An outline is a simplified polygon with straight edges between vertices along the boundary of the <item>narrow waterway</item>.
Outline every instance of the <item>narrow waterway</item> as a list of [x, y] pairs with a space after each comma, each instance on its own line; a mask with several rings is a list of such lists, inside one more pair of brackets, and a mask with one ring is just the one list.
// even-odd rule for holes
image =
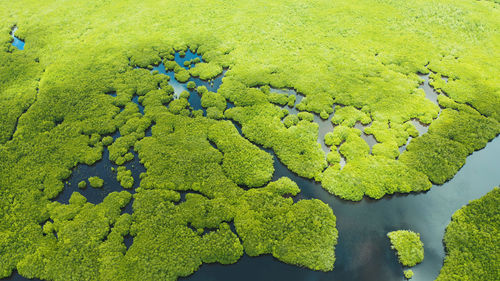
[[413, 281], [427, 281], [436, 279], [444, 259], [444, 248], [442, 241], [445, 229], [449, 222], [453, 213], [471, 200], [480, 198], [500, 183], [500, 175], [497, 170], [500, 165], [500, 138], [497, 137], [483, 149], [474, 153], [467, 158], [467, 162], [453, 179], [440, 186], [434, 186], [429, 192], [387, 196], [379, 200], [364, 199], [360, 202], [352, 202], [341, 200], [322, 189], [319, 183], [301, 178], [292, 173], [275, 158], [276, 163], [275, 179], [285, 175], [297, 182], [302, 191], [296, 200], [316, 198], [328, 204], [333, 210], [337, 218], [337, 227], [339, 232], [335, 268], [332, 272], [318, 272], [282, 263], [269, 255], [257, 257], [244, 256], [239, 262], [233, 265], [205, 264], [194, 274], [183, 280], [215, 281], [244, 280], [274, 281], [278, 280], [297, 281], [332, 281], [337, 280], [364, 281], [383, 280], [387, 281], [404, 280], [403, 269], [397, 260], [395, 253], [390, 248], [390, 244], [386, 236], [387, 232], [400, 229], [409, 229], [420, 233], [424, 245], [425, 257], [423, 262], [413, 268], [414, 274]]
[[[420, 233], [424, 244], [425, 256], [424, 261], [413, 268], [414, 274], [413, 281], [428, 281], [436, 278], [442, 265], [444, 257], [443, 235], [453, 213], [471, 200], [479, 198], [496, 186], [500, 184], [500, 175], [497, 170], [500, 165], [500, 140], [498, 136], [482, 150], [475, 152], [467, 158], [467, 162], [454, 178], [443, 185], [433, 187], [429, 192], [387, 196], [380, 200], [365, 199], [360, 202], [344, 201], [326, 192], [319, 183], [299, 177], [285, 167], [271, 150], [265, 150], [273, 155], [275, 163], [275, 173], [272, 180], [285, 176], [297, 182], [302, 191], [293, 200], [312, 199], [320, 199], [331, 207], [336, 215], [339, 234], [336, 256], [335, 270], [328, 272], [318, 272], [303, 268], [285, 264], [268, 255], [257, 257], [244, 256], [234, 265], [204, 264], [194, 274], [181, 280], [219, 281], [242, 280], [276, 281], [281, 280], [294, 281], [341, 281], [404, 280], [403, 269], [399, 263], [386, 235], [390, 231], [401, 229], [409, 229]], [[74, 190], [82, 193], [90, 203], [100, 203], [109, 192], [124, 190], [116, 180], [116, 173], [111, 170], [117, 166], [109, 162], [107, 149], [105, 147], [102, 160], [91, 166], [79, 165], [65, 184], [65, 189], [55, 200], [66, 204]], [[153, 69], [170, 77], [170, 83], [174, 88], [177, 97], [183, 91], [190, 92], [190, 103], [194, 110], [202, 109], [200, 98], [196, 91], [188, 91], [186, 83], [179, 83], [174, 77], [173, 71], [166, 71], [162, 63]], [[334, 129], [331, 120], [332, 115], [326, 120], [322, 120], [316, 114], [314, 121], [319, 124], [319, 133], [318, 140], [325, 152], [329, 151], [323, 140], [325, 134]], [[128, 190], [131, 194], [140, 183], [139, 174], [146, 171], [133, 151], [135, 160], [124, 164], [131, 171], [135, 181], [133, 188]], [[92, 176], [98, 176], [105, 180], [103, 189], [95, 189], [89, 186], [82, 190], [77, 187], [78, 182]], [[222, 82], [223, 73], [211, 82], [190, 78], [199, 86], [205, 86], [215, 93]], [[195, 59], [198, 55], [188, 52], [185, 57], [175, 56], [175, 60], [182, 66], [184, 61]], [[291, 90], [271, 90], [296, 95], [298, 104], [302, 96]], [[372, 136], [363, 134], [362, 137], [372, 146], [375, 142]], [[427, 92], [434, 90], [428, 86], [428, 77], [421, 87]], [[15, 273], [9, 280], [28, 280]], [[128, 247], [133, 243], [133, 237], [127, 235], [125, 242]], [[138, 106], [142, 114], [144, 109], [135, 96], [133, 100]], [[297, 108], [284, 106], [293, 114], [298, 114]], [[132, 213], [131, 203], [123, 211]], [[364, 127], [357, 123], [355, 127], [363, 131]], [[420, 134], [425, 133], [425, 128], [420, 128]], [[113, 135], [115, 139], [120, 136], [118, 132]], [[242, 129], [235, 124], [240, 133]], [[147, 136], [152, 134], [148, 129]]]
[[12, 28], [11, 35], [13, 39], [12, 44], [15, 47], [20, 50], [24, 50], [25, 42], [21, 40], [17, 37], [16, 38], [15, 33], [17, 30], [18, 29], [16, 25], [15, 27]]

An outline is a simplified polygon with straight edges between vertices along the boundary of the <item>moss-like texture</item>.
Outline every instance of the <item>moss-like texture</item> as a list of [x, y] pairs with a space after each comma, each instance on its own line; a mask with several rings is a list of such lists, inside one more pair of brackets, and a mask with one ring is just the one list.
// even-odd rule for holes
[[85, 181], [80, 181], [78, 184], [78, 188], [83, 189], [85, 189], [87, 186], [87, 182]]
[[126, 167], [122, 166], [121, 166], [117, 168], [117, 175], [116, 177], [119, 182], [120, 182], [121, 186], [127, 189], [133, 188], [132, 187], [134, 183], [134, 180], [132, 176], [132, 172], [131, 171], [126, 169]]
[[412, 270], [410, 269], [404, 271], [404, 276], [406, 279], [410, 279], [412, 278], [414, 274]]
[[387, 234], [390, 240], [392, 249], [396, 250], [400, 263], [404, 266], [411, 267], [423, 261], [424, 257], [424, 253], [423, 244], [420, 239], [420, 234], [407, 230], [400, 230], [396, 231], [392, 231]]
[[443, 266], [436, 281], [467, 280], [494, 280], [498, 279], [498, 265], [500, 261], [500, 217], [498, 211], [498, 207], [500, 203], [500, 188], [496, 187], [480, 199], [474, 200], [453, 214], [452, 220], [446, 229], [444, 237], [444, 242], [446, 249], [446, 255]]
[[[9, 276], [16, 268], [21, 275], [53, 280], [171, 280], [191, 274], [204, 262], [234, 263], [243, 251], [272, 254], [280, 260], [320, 270], [331, 270], [336, 239], [335, 218], [327, 205], [315, 200], [295, 203], [282, 195], [298, 192], [288, 180], [269, 183], [273, 170], [271, 157], [251, 143], [273, 149], [281, 162], [300, 176], [320, 180], [327, 190], [346, 199], [359, 200], [366, 195], [377, 199], [388, 193], [425, 190], [452, 177], [471, 152], [482, 147], [500, 132], [499, 60], [492, 52], [499, 47], [497, 32], [499, 12], [492, 1], [335, 1], [191, 1], [47, 1], [0, 1], [0, 235], [0, 277]], [[102, 158], [105, 145], [109, 148], [109, 159], [120, 167], [134, 158], [134, 149], [147, 169], [135, 196], [132, 216], [118, 214], [129, 195], [111, 195], [94, 207], [75, 194], [69, 205], [53, 203], [77, 164], [91, 165]], [[211, 79], [228, 69], [218, 92], [204, 96], [208, 119], [191, 109], [187, 92], [175, 99], [167, 76], [149, 70], [163, 62], [181, 83], [193, 77]], [[340, 105], [333, 123], [340, 124], [327, 136], [331, 151], [327, 158], [317, 141], [318, 127], [307, 113], [288, 118], [282, 106], [295, 104], [295, 97], [272, 92], [269, 87], [295, 89], [303, 98], [295, 109], [319, 114], [324, 120]], [[438, 108], [417, 88], [421, 80], [416, 73], [433, 71], [431, 83], [441, 92]], [[429, 132], [413, 139], [400, 156], [395, 149], [416, 132], [409, 122], [413, 118], [430, 125]], [[189, 49], [203, 56], [203, 60], [186, 70], [174, 61], [176, 51], [183, 57]], [[370, 122], [365, 131], [380, 141], [371, 151], [355, 124]], [[23, 51], [12, 46], [10, 32], [17, 25], [16, 35], [27, 42]], [[245, 139], [229, 128], [223, 117], [241, 125]], [[135, 241], [128, 251], [121, 240], [129, 233]], [[130, 185], [129, 173], [121, 169], [120, 180], [125, 187]], [[72, 237], [59, 242], [50, 233], [52, 223], [60, 237]], [[195, 193], [179, 203], [179, 191]], [[340, 171], [340, 156], [346, 157], [347, 165]], [[227, 109], [224, 101], [229, 101], [236, 107]], [[133, 99], [145, 108], [143, 114]], [[228, 225], [235, 223], [236, 234]], [[449, 76], [447, 84], [439, 77]], [[153, 136], [145, 137], [150, 127]], [[118, 132], [115, 142], [110, 136]]]
[[104, 184], [104, 180], [98, 177], [90, 177], [88, 180], [91, 187], [96, 188], [102, 188]]

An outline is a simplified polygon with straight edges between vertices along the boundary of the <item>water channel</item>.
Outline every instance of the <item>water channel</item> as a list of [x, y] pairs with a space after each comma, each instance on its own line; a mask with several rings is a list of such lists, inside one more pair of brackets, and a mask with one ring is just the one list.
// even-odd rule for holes
[[[453, 179], [440, 186], [434, 186], [429, 192], [387, 196], [379, 200], [364, 199], [359, 202], [344, 201], [326, 192], [319, 183], [299, 177], [284, 166], [271, 150], [266, 150], [274, 156], [275, 166], [273, 181], [285, 175], [299, 184], [301, 192], [294, 200], [317, 198], [328, 204], [333, 210], [336, 217], [339, 234], [338, 244], [335, 252], [336, 256], [335, 269], [330, 272], [319, 272], [282, 263], [269, 255], [257, 257], [244, 256], [234, 265], [204, 264], [195, 274], [179, 280], [200, 281], [250, 280], [269, 281], [327, 281], [341, 280], [362, 281], [382, 280], [389, 281], [404, 280], [403, 269], [399, 263], [386, 235], [390, 230], [409, 229], [420, 233], [424, 245], [425, 257], [423, 262], [413, 268], [414, 274], [413, 281], [428, 281], [436, 278], [442, 265], [445, 253], [442, 238], [453, 213], [471, 200], [479, 198], [500, 184], [500, 175], [497, 168], [500, 164], [500, 138], [497, 137], [483, 149], [469, 156], [466, 163]], [[78, 165], [66, 184], [63, 192], [55, 200], [66, 204], [73, 191], [81, 192], [92, 203], [100, 203], [109, 192], [123, 190], [116, 180], [116, 175], [111, 168], [116, 166], [108, 161], [109, 152], [105, 148], [102, 160], [91, 166]], [[98, 176], [106, 180], [103, 189], [95, 189], [88, 187], [83, 190], [78, 189], [77, 183], [91, 176]], [[177, 82], [172, 71], [166, 72], [163, 63], [153, 69], [171, 77], [170, 83], [174, 87], [176, 95], [187, 89], [186, 84]], [[131, 192], [139, 185], [139, 174], [145, 170], [138, 160], [138, 156], [134, 154], [134, 160], [125, 165], [132, 171], [135, 182]], [[315, 120], [320, 126], [320, 135], [318, 139], [326, 152], [323, 142], [324, 134], [333, 129], [330, 120], [322, 120], [316, 115]], [[199, 86], [203, 85], [216, 92], [222, 81], [223, 74], [210, 83], [192, 78]], [[193, 109], [202, 109], [200, 99], [196, 92], [191, 91], [190, 102]], [[176, 55], [176, 61], [182, 66], [184, 60], [195, 58], [195, 54], [188, 52], [184, 59]], [[29, 280], [14, 273], [8, 280]], [[423, 84], [422, 88], [426, 91], [434, 89]], [[132, 212], [130, 203], [123, 212]], [[126, 242], [129, 246], [132, 242], [132, 237], [127, 237]], [[288, 108], [291, 114], [297, 113], [295, 108]], [[141, 106], [135, 97], [134, 102]], [[114, 138], [118, 137], [120, 133], [115, 133]]]

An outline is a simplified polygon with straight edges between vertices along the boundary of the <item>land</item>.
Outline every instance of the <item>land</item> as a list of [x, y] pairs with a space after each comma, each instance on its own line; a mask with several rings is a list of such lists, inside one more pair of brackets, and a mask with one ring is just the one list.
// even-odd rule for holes
[[[498, 3], [491, 1], [314, 1], [209, 1], [104, 1], [98, 2], [20, 1], [0, 2], [0, 236], [0, 278], [10, 276], [15, 269], [23, 276], [51, 280], [172, 280], [192, 274], [203, 263], [234, 263], [245, 253], [251, 256], [270, 254], [284, 262], [326, 272], [334, 268], [337, 237], [336, 218], [331, 209], [319, 200], [293, 200], [301, 189], [287, 177], [272, 181], [274, 158], [262, 148], [272, 150], [283, 164], [299, 176], [320, 182], [325, 190], [345, 200], [379, 199], [389, 194], [425, 191], [454, 177], [470, 153], [480, 149], [500, 133], [499, 36]], [[110, 194], [99, 204], [88, 203], [86, 197], [75, 191], [67, 205], [56, 200], [77, 165], [92, 165], [103, 158], [103, 151], [109, 151], [109, 160], [118, 166], [116, 177], [124, 189]], [[322, 139], [330, 151], [324, 152], [318, 140], [319, 128], [313, 116], [331, 121], [335, 128]], [[125, 165], [138, 157], [146, 170], [132, 196], [132, 187], [137, 183]], [[169, 76], [151, 70], [162, 63], [180, 84], [188, 81], [189, 90], [175, 95]], [[418, 88], [422, 80], [418, 74], [430, 74], [431, 84], [438, 94], [436, 105]], [[212, 80], [223, 74], [222, 84], [215, 93], [191, 83], [193, 78]], [[179, 65], [174, 59], [191, 51], [202, 57]], [[193, 95], [201, 95], [201, 109], [194, 109], [188, 100]], [[12, 45], [12, 30], [25, 44], [23, 51]], [[106, 181], [88, 176], [92, 187], [106, 186]], [[429, 127], [426, 134], [420, 134], [414, 125], [417, 121]], [[271, 89], [294, 89], [299, 95], [276, 93]], [[362, 133], [373, 136], [377, 143], [370, 148]], [[121, 212], [132, 201], [133, 214]], [[133, 244], [127, 248], [123, 239], [133, 236]]]

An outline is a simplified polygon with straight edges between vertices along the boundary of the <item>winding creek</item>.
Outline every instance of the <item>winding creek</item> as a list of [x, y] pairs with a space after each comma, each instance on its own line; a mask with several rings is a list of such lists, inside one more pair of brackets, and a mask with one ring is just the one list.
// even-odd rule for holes
[[[413, 268], [414, 274], [413, 281], [428, 281], [436, 278], [442, 265], [445, 253], [442, 238], [453, 213], [471, 200], [479, 198], [500, 184], [500, 175], [497, 170], [500, 165], [500, 140], [498, 136], [483, 149], [469, 156], [466, 163], [453, 179], [440, 186], [434, 186], [429, 192], [387, 196], [379, 200], [364, 199], [360, 202], [344, 201], [326, 192], [319, 183], [299, 177], [290, 171], [280, 162], [272, 151], [266, 150], [273, 155], [275, 163], [275, 172], [273, 180], [286, 176], [298, 183], [302, 192], [293, 199], [320, 199], [332, 208], [336, 217], [339, 234], [336, 256], [335, 269], [331, 272], [318, 272], [282, 263], [269, 255], [257, 257], [244, 256], [234, 265], [204, 264], [195, 274], [179, 280], [200, 281], [250, 280], [269, 281], [285, 280], [290, 281], [323, 281], [342, 280], [361, 281], [384, 280], [389, 281], [404, 280], [403, 269], [399, 263], [386, 235], [390, 230], [409, 229], [420, 233], [424, 244], [425, 256], [424, 261]], [[109, 192], [123, 190], [116, 179], [116, 174], [110, 169], [117, 166], [109, 162], [107, 148], [105, 148], [102, 160], [91, 166], [78, 165], [65, 185], [65, 189], [55, 200], [66, 204], [73, 191], [81, 192], [91, 203], [100, 203]], [[103, 189], [86, 188], [82, 190], [77, 187], [79, 181], [86, 179], [91, 176], [98, 176], [106, 181]], [[139, 184], [139, 174], [146, 171], [134, 153], [135, 159], [125, 165], [132, 172], [135, 181], [131, 193]], [[334, 129], [329, 119], [323, 121], [315, 114], [315, 120], [320, 126], [318, 141], [322, 144], [322, 148], [327, 152], [329, 148], [324, 145], [323, 138], [325, 133]], [[166, 72], [163, 63], [153, 69], [171, 77], [170, 83], [174, 87], [176, 96], [182, 91], [187, 90], [186, 83], [180, 83], [175, 80], [173, 72]], [[223, 74], [210, 83], [194, 78], [189, 79], [215, 92], [222, 82]], [[190, 104], [195, 109], [202, 109], [200, 99], [196, 92], [190, 91]], [[182, 66], [184, 60], [189, 60], [198, 56], [188, 52], [185, 58], [175, 57], [176, 61]], [[422, 87], [429, 98], [433, 93], [426, 92], [434, 90], [428, 84], [428, 78]], [[7, 280], [29, 280], [16, 273]], [[375, 142], [374, 137], [363, 135], [364, 139], [371, 142], [371, 147]], [[126, 237], [125, 242], [128, 247], [132, 242], [132, 237]], [[123, 211], [132, 213], [131, 203]], [[297, 114], [296, 109], [286, 107], [293, 114]], [[137, 103], [142, 111], [142, 107], [136, 97], [133, 101]], [[119, 137], [119, 133], [114, 133], [113, 138]], [[363, 130], [363, 126], [357, 125], [359, 130]], [[301, 96], [297, 95], [297, 104]], [[426, 127], [420, 129], [423, 134]]]

